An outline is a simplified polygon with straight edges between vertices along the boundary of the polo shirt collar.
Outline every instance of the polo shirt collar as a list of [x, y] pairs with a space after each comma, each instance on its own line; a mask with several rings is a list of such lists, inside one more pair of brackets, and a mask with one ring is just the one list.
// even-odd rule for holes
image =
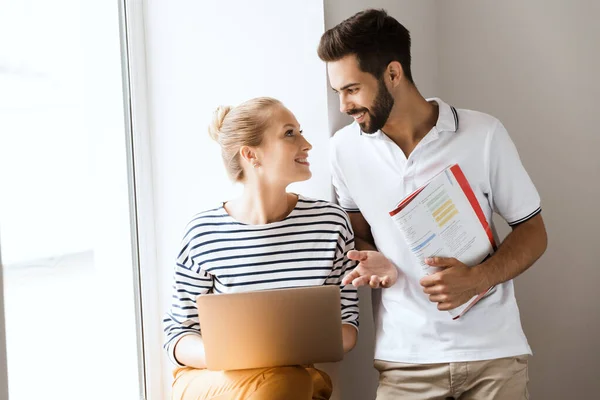
[[456, 132], [459, 127], [459, 118], [456, 109], [438, 98], [430, 98], [426, 100], [429, 102], [437, 102], [439, 109], [438, 119], [436, 123], [436, 127], [439, 132], [443, 131]]

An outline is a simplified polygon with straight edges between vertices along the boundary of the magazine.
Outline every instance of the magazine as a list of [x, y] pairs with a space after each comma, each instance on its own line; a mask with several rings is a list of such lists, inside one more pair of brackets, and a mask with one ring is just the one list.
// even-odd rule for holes
[[[446, 168], [421, 187], [402, 200], [389, 214], [402, 232], [408, 246], [419, 262], [424, 276], [438, 272], [442, 268], [432, 267], [424, 263], [426, 258], [435, 256], [455, 258], [470, 267], [480, 264], [494, 253], [496, 246], [492, 231], [474, 194], [459, 165], [455, 164]], [[475, 296], [466, 303], [449, 311], [453, 319], [459, 318], [493, 289], [493, 287], [482, 293]]]

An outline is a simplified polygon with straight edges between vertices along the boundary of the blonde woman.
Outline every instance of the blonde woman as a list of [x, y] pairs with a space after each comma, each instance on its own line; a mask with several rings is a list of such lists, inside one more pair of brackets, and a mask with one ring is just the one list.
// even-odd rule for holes
[[285, 191], [288, 185], [311, 177], [307, 153], [313, 148], [304, 136], [294, 115], [277, 100], [270, 98], [255, 98], [235, 107], [220, 107], [215, 111], [209, 133], [221, 146], [223, 160], [231, 179], [242, 183], [244, 188], [242, 195], [195, 216], [186, 228], [175, 269], [172, 306], [164, 321], [166, 337], [165, 347], [171, 359], [179, 367], [174, 371], [173, 399], [216, 399], [289, 400], [329, 399], [332, 392], [331, 380], [325, 373], [314, 368], [301, 366], [230, 371], [210, 371], [205, 369], [204, 350], [195, 302], [197, 296], [209, 293], [229, 293], [317, 285], [339, 285], [343, 304], [341, 310], [343, 346], [346, 353], [356, 344], [358, 325], [358, 302], [356, 289], [352, 285], [342, 286], [341, 279], [356, 266], [346, 255], [354, 247], [354, 235], [347, 215], [338, 205]]

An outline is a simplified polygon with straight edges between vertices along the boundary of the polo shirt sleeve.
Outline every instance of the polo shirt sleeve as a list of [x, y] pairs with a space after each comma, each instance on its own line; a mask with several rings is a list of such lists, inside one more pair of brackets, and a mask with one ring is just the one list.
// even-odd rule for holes
[[488, 173], [490, 185], [490, 199], [493, 209], [505, 219], [511, 227], [528, 220], [541, 212], [540, 197], [533, 183], [521, 162], [517, 149], [505, 128], [498, 120], [488, 139], [487, 154], [488, 164]]
[[338, 161], [336, 145], [334, 138], [332, 137], [329, 142], [330, 158], [330, 168], [332, 176], [332, 182], [338, 203], [346, 212], [359, 212], [359, 209], [352, 198], [346, 185], [343, 173]]

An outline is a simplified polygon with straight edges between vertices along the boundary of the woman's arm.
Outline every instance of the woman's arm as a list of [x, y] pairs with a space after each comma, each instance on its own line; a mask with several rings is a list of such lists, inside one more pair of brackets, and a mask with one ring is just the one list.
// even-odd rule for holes
[[359, 302], [357, 289], [351, 285], [343, 285], [341, 282], [344, 276], [356, 267], [356, 262], [347, 258], [347, 253], [354, 249], [355, 241], [355, 237], [347, 214], [341, 209], [345, 224], [345, 228], [338, 239], [338, 249], [334, 263], [334, 270], [336, 283], [340, 286], [341, 314], [342, 318], [342, 330], [343, 348], [345, 353], [351, 351], [356, 345], [358, 333], [359, 317]]
[[200, 327], [196, 305], [196, 298], [200, 295], [204, 295], [210, 291], [213, 285], [212, 278], [202, 271], [195, 272], [182, 266], [179, 262], [176, 266], [173, 289], [172, 304], [163, 321], [166, 338], [165, 348], [172, 361], [180, 366], [185, 365], [193, 367], [202, 366], [197, 368], [205, 368], [203, 343], [200, 333]]
[[199, 243], [193, 241], [198, 232], [189, 227], [182, 243], [181, 250], [174, 269], [172, 293], [172, 304], [163, 321], [164, 330], [166, 338], [165, 347], [171, 361], [181, 366], [185, 365], [200, 368], [205, 368], [203, 340], [200, 335], [200, 327], [196, 302], [196, 297], [209, 293], [213, 288], [214, 284], [213, 277], [197, 266], [194, 260], [194, 255], [190, 253], [191, 249]]
[[177, 361], [181, 364], [192, 367], [202, 369], [206, 368], [204, 344], [201, 335], [190, 334], [184, 336], [176, 342], [174, 350], [174, 355]]

